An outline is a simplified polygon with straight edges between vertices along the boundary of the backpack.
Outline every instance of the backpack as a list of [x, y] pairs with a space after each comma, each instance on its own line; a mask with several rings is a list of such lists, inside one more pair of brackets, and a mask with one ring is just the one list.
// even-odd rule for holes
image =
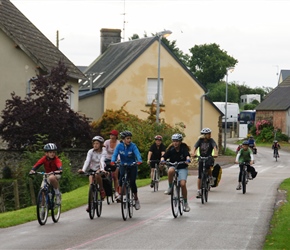
[[217, 187], [221, 179], [222, 173], [222, 169], [220, 165], [219, 164], [215, 164], [213, 168], [212, 173], [213, 177], [215, 177], [214, 184], [212, 187]]
[[113, 192], [112, 188], [112, 184], [110, 180], [104, 176], [102, 176], [103, 185], [104, 191], [105, 189], [106, 196], [112, 196], [112, 192]]

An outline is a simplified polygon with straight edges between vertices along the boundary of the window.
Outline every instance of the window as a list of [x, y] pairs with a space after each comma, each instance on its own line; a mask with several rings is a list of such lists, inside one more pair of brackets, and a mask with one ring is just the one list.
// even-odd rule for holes
[[[147, 80], [147, 104], [151, 104], [155, 99], [155, 104], [157, 100], [157, 91], [158, 79], [154, 78], [151, 78]], [[160, 85], [159, 102], [160, 104], [163, 103], [163, 79], [160, 79]]]

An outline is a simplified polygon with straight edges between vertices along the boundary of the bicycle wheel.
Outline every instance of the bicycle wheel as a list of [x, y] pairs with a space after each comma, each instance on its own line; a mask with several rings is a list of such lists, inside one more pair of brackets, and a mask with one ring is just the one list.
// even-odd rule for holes
[[205, 186], [204, 197], [206, 203], [208, 200], [208, 194], [210, 187], [209, 183], [209, 179], [207, 177], [205, 184]]
[[247, 173], [244, 169], [242, 175], [242, 191], [244, 195], [246, 192], [246, 177]]
[[129, 217], [132, 218], [133, 216], [133, 209], [135, 205], [133, 197], [133, 194], [131, 189], [128, 185], [127, 187], [128, 201], [128, 207]]
[[205, 173], [202, 173], [201, 184], [201, 201], [203, 205], [205, 201], [205, 196], [206, 182], [206, 178], [204, 174]]
[[179, 207], [179, 211], [180, 215], [183, 215], [184, 207], [184, 200], [182, 195], [182, 191], [180, 185], [180, 183], [177, 188], [178, 190], [178, 195]]
[[91, 184], [89, 189], [88, 200], [88, 205], [89, 215], [90, 219], [93, 219], [95, 214], [95, 202], [94, 204], [95, 198], [95, 189], [96, 187], [92, 184]]
[[99, 187], [96, 188], [95, 196], [96, 194], [95, 199], [96, 197], [95, 201], [96, 213], [98, 217], [100, 217], [102, 212], [102, 199]]
[[52, 203], [50, 204], [51, 206], [51, 214], [53, 222], [57, 223], [60, 217], [61, 211], [61, 204], [57, 204], [56, 201], [56, 196], [54, 193], [53, 196]]
[[49, 208], [45, 193], [45, 191], [41, 190], [40, 190], [37, 197], [37, 205], [36, 209], [37, 214], [37, 218], [40, 225], [45, 225], [46, 221], [47, 221]]
[[179, 203], [179, 192], [176, 181], [174, 181], [172, 185], [171, 199], [171, 203], [172, 213], [175, 219], [178, 215]]
[[121, 202], [121, 208], [123, 220], [126, 220], [128, 216], [128, 196], [127, 191], [128, 191], [125, 185], [125, 183], [122, 184]]
[[158, 191], [159, 181], [159, 171], [156, 167], [154, 170], [154, 192], [157, 191]]
[[277, 162], [278, 155], [277, 151], [276, 149], [274, 153], [275, 159]]

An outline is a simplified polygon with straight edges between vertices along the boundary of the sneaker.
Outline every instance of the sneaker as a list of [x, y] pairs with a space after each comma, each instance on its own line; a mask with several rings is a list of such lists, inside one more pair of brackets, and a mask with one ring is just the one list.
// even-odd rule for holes
[[238, 187], [237, 185], [236, 190], [241, 190], [241, 184], [238, 184]]
[[183, 211], [185, 212], [189, 212], [190, 211], [190, 207], [189, 207], [188, 203], [184, 203], [184, 207]]
[[120, 203], [121, 201], [121, 195], [119, 193], [118, 196], [116, 198], [117, 203]]
[[136, 201], [135, 199], [135, 209], [138, 210], [140, 209], [140, 203], [138, 198]]
[[151, 182], [150, 186], [152, 189], [154, 185], [154, 181], [152, 179]]
[[201, 198], [201, 191], [199, 189], [197, 192], [196, 198]]
[[90, 213], [89, 212], [89, 207], [87, 205], [86, 212]]
[[117, 192], [115, 192], [114, 197], [115, 195], [115, 200], [119, 195], [119, 193]]
[[106, 196], [106, 194], [104, 190], [103, 188], [101, 191], [100, 189], [101, 199], [104, 200]]
[[163, 193], [169, 195], [170, 195], [172, 191], [172, 187], [168, 187], [168, 189]]
[[56, 204], [59, 205], [61, 204], [61, 194], [59, 193], [60, 194], [56, 194]]
[[210, 186], [213, 186], [214, 184], [215, 178], [211, 176], [209, 178], [209, 182]]
[[254, 179], [253, 178], [251, 173], [248, 173], [248, 179], [250, 180]]

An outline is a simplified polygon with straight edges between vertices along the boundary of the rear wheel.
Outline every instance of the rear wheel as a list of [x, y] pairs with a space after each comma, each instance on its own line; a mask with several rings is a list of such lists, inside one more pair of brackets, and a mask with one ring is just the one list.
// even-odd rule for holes
[[60, 217], [61, 211], [61, 204], [57, 204], [56, 201], [56, 196], [54, 193], [53, 198], [51, 206], [52, 206], [51, 209], [51, 214], [53, 222], [57, 223]]
[[158, 191], [159, 181], [159, 171], [156, 167], [155, 169], [154, 172], [154, 192], [157, 191]]
[[122, 184], [121, 201], [121, 208], [123, 220], [126, 220], [128, 216], [128, 198], [127, 189], [125, 185], [125, 183]]
[[40, 190], [38, 194], [37, 201], [37, 218], [40, 225], [45, 225], [45, 224], [47, 220], [49, 208], [47, 200], [45, 196], [45, 192], [41, 190]]
[[246, 185], [247, 179], [246, 181], [247, 176], [247, 172], [244, 170], [243, 169], [242, 178], [242, 191], [244, 195], [246, 192]]
[[102, 199], [101, 194], [99, 188], [96, 188], [96, 192], [95, 193], [96, 197], [95, 201], [96, 213], [98, 217], [100, 217], [102, 212]]
[[174, 181], [172, 185], [171, 198], [171, 203], [172, 213], [175, 219], [178, 215], [179, 203], [179, 191], [177, 185], [178, 184]]
[[97, 200], [95, 198], [95, 193], [94, 191], [96, 187], [92, 184], [91, 184], [89, 189], [88, 200], [88, 207], [89, 215], [90, 219], [93, 219], [95, 214], [95, 202], [93, 201]]

